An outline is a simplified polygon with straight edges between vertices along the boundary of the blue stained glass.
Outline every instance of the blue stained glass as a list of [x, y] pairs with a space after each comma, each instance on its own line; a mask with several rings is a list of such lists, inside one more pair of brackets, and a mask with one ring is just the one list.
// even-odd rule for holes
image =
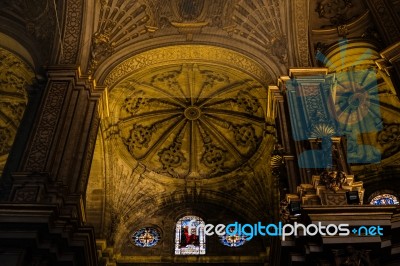
[[382, 194], [375, 197], [371, 200], [370, 204], [375, 205], [398, 205], [399, 203], [399, 202], [396, 196], [389, 194]]
[[160, 232], [155, 228], [150, 227], [146, 227], [139, 230], [132, 234], [132, 240], [135, 245], [139, 247], [152, 247], [156, 245], [160, 240], [161, 239]]
[[230, 247], [238, 247], [244, 245], [245, 241], [246, 243], [246, 238], [244, 235], [240, 235], [236, 234], [231, 236], [226, 234], [222, 236], [220, 236], [220, 240], [223, 245]]

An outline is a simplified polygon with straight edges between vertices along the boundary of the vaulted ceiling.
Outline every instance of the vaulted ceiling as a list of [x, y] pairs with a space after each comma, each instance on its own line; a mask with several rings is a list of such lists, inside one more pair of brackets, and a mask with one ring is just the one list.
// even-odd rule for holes
[[[88, 188], [88, 217], [100, 231], [99, 235], [111, 241], [118, 252], [122, 252], [130, 240], [126, 237], [134, 229], [149, 223], [166, 226], [185, 212], [202, 214], [205, 219], [213, 219], [205, 214], [211, 204], [214, 209], [229, 210], [234, 217], [246, 217], [246, 221], [269, 220], [273, 212], [273, 181], [269, 172], [269, 156], [274, 144], [272, 121], [267, 115], [268, 84], [274, 84], [278, 77], [285, 72], [289, 63], [287, 41], [287, 28], [284, 11], [286, 3], [282, 1], [235, 1], [233, 5], [228, 1], [170, 1], [169, 6], [157, 1], [102, 1], [97, 4], [88, 71], [95, 77], [98, 84], [107, 86], [107, 101]], [[161, 213], [169, 213], [170, 217], [160, 217]]]
[[[76, 65], [100, 87], [105, 88], [99, 108], [101, 123], [88, 185], [86, 206], [88, 221], [96, 227], [98, 237], [109, 239], [121, 253], [131, 230], [147, 224], [168, 224], [187, 211], [205, 215], [210, 207], [220, 210], [226, 209], [230, 216], [245, 217], [248, 221], [267, 220], [272, 217], [277, 198], [273, 191], [276, 185], [270, 174], [269, 158], [275, 142], [273, 122], [268, 109], [268, 86], [276, 84], [279, 77], [287, 74], [290, 67], [308, 67], [317, 65], [316, 53], [329, 54], [329, 48], [343, 38], [355, 38], [375, 44], [374, 49], [379, 50], [382, 37], [377, 34], [372, 17], [363, 0], [336, 1], [332, 0], [170, 0], [70, 0], [66, 1], [26, 0], [10, 1], [0, 0], [0, 31], [16, 41], [3, 41], [2, 46], [13, 50], [38, 73], [47, 65]], [[388, 118], [384, 133], [371, 137], [388, 157], [398, 153], [398, 145], [394, 149], [387, 143], [400, 130], [395, 116], [397, 100], [388, 76], [382, 71], [378, 72], [379, 98], [387, 103], [381, 111]], [[25, 77], [33, 78], [29, 67], [24, 65]], [[24, 104], [21, 94], [16, 103]], [[19, 43], [27, 49], [21, 49], [14, 43]], [[329, 72], [336, 72], [336, 67], [330, 67]], [[162, 214], [168, 216], [165, 221], [161, 219]], [[373, 61], [380, 56], [375, 52]]]

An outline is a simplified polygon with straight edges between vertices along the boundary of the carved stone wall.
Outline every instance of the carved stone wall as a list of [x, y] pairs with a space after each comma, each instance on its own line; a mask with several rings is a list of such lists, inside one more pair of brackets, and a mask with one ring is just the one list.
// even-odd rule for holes
[[65, 1], [65, 15], [63, 36], [61, 45], [60, 58], [59, 62], [62, 64], [76, 64], [80, 50], [82, 46], [81, 39], [82, 22], [84, 17], [83, 10], [83, 0], [71, 0], [69, 1]]
[[11, 149], [20, 124], [23, 115], [28, 102], [27, 89], [32, 84], [34, 75], [32, 68], [26, 63], [14, 54], [4, 49], [0, 48], [0, 172], [1, 174], [4, 167]]

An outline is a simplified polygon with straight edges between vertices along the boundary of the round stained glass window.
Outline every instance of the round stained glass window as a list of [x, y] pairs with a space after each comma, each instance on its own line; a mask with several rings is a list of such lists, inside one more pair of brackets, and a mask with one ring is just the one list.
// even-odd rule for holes
[[237, 234], [233, 235], [230, 235], [226, 234], [222, 236], [220, 236], [220, 240], [223, 245], [230, 247], [238, 247], [244, 245], [244, 244], [246, 241], [246, 236]]
[[139, 247], [152, 247], [156, 245], [160, 241], [161, 237], [160, 231], [155, 228], [149, 227], [148, 227], [140, 229], [132, 234], [132, 240], [135, 245]]
[[381, 194], [373, 198], [370, 202], [370, 204], [375, 205], [398, 205], [399, 203], [398, 198], [395, 196], [391, 194]]

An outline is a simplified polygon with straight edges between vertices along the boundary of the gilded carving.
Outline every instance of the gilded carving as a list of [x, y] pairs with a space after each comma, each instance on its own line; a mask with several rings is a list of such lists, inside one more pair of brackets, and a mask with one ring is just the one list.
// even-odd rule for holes
[[218, 118], [214, 116], [210, 116], [209, 119], [214, 122], [213, 123], [229, 130], [234, 134], [235, 143], [239, 146], [250, 148], [250, 150], [251, 150], [255, 149], [257, 144], [259, 141], [260, 137], [258, 136], [254, 127], [252, 124], [239, 124], [220, 118]]
[[225, 83], [229, 83], [229, 77], [226, 75], [221, 73], [217, 73], [213, 71], [205, 70], [204, 70], [200, 72], [203, 76], [204, 77], [204, 81], [202, 87], [203, 88], [212, 88], [217, 83], [221, 83], [221, 82]]
[[180, 85], [177, 80], [177, 77], [182, 73], [179, 71], [168, 71], [168, 72], [153, 76], [151, 80], [151, 83], [154, 85], [160, 85], [163, 87], [165, 87], [173, 91], [181, 91], [182, 89], [180, 86]]
[[252, 147], [254, 148], [256, 146], [257, 142], [257, 137], [255, 131], [255, 129], [249, 124], [246, 125], [234, 126], [235, 137], [236, 143], [240, 146]]
[[104, 85], [112, 87], [119, 80], [129, 74], [150, 66], [158, 66], [170, 64], [174, 62], [179, 62], [183, 60], [190, 60], [195, 62], [202, 61], [220, 62], [222, 64], [230, 65], [247, 73], [251, 73], [256, 78], [267, 83], [273, 82], [271, 77], [261, 66], [240, 54], [224, 48], [202, 45], [182, 45], [178, 47], [175, 46], [159, 48], [139, 54], [124, 61], [115, 67], [106, 77], [104, 81]]
[[320, 185], [324, 185], [327, 189], [335, 191], [335, 192], [342, 188], [342, 186], [346, 183], [347, 179], [346, 175], [344, 172], [340, 171], [333, 171], [327, 172], [329, 171], [324, 171], [324, 172], [320, 174], [320, 179], [319, 183]]
[[182, 137], [181, 135], [177, 137], [176, 137], [173, 143], [168, 147], [163, 149], [159, 152], [158, 151], [159, 160], [162, 165], [162, 171], [160, 172], [166, 172], [172, 176], [177, 177], [179, 177], [178, 176], [177, 172], [173, 169], [182, 166], [182, 163], [186, 161], [186, 159], [183, 154], [181, 150], [182, 146]]
[[88, 72], [90, 75], [98, 65], [98, 63], [111, 55], [114, 51], [115, 42], [110, 42], [109, 37], [110, 36], [106, 33], [96, 32], [92, 38], [91, 55], [90, 64]]
[[148, 103], [148, 99], [144, 97], [145, 93], [142, 90], [134, 92], [134, 93], [129, 97], [124, 100], [123, 107], [126, 111], [133, 115], [136, 114], [141, 107], [146, 105]]
[[336, 131], [336, 130], [333, 125], [332, 125], [329, 123], [320, 123], [316, 122], [318, 123], [312, 124], [311, 129], [309, 135], [312, 138], [328, 138], [335, 135]]
[[138, 149], [147, 148], [152, 136], [153, 132], [155, 131], [155, 127], [151, 126], [134, 125], [132, 129], [130, 131], [130, 137], [125, 140], [125, 144], [127, 145], [129, 151], [133, 152], [134, 149]]
[[205, 144], [205, 150], [201, 158], [201, 162], [207, 167], [211, 169], [211, 173], [212, 175], [217, 174], [224, 171], [224, 164], [226, 160], [226, 151], [210, 142], [206, 143]]
[[253, 114], [257, 113], [258, 110], [261, 106], [257, 98], [252, 95], [247, 91], [240, 91], [234, 100], [234, 102], [238, 104], [241, 109], [248, 113]]
[[346, 194], [342, 193], [341, 194], [337, 194], [332, 192], [333, 193], [324, 193], [320, 196], [322, 196], [321, 202], [322, 200], [323, 205], [347, 205], [347, 203]]

